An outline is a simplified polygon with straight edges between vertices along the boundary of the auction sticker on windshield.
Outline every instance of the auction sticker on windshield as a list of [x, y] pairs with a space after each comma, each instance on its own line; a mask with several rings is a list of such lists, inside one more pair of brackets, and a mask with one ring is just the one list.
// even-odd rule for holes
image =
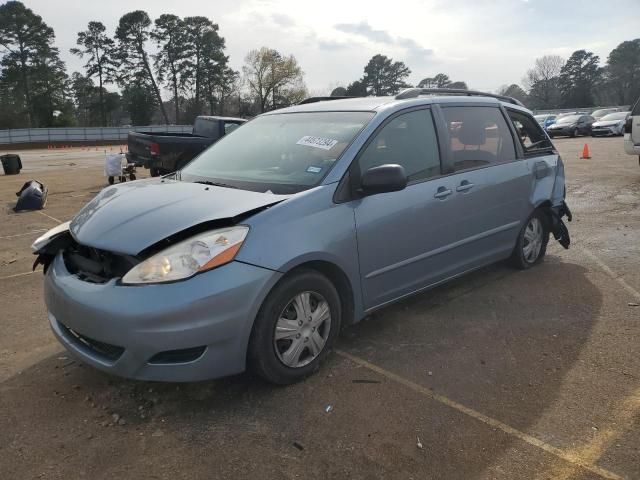
[[312, 136], [305, 136], [296, 142], [296, 144], [301, 145], [317, 148], [325, 150], [329, 150], [335, 146], [338, 142], [337, 140], [320, 137]]

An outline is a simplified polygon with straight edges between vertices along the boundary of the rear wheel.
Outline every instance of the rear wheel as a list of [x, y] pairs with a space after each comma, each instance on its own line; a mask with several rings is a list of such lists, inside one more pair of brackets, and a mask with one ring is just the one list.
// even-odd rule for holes
[[109, 176], [108, 179], [108, 181], [109, 185], [113, 185], [115, 180], [113, 176]]
[[570, 136], [573, 138], [578, 136], [578, 129], [576, 128], [575, 127], [572, 131]]
[[150, 167], [150, 174], [152, 177], [156, 177], [160, 175], [160, 171], [158, 167]]
[[520, 232], [518, 239], [510, 260], [513, 266], [519, 269], [527, 269], [542, 261], [545, 255], [549, 237], [548, 221], [544, 213], [538, 208], [529, 218]]
[[280, 384], [289, 384], [297, 382], [318, 370], [321, 363], [331, 349], [340, 328], [341, 314], [341, 303], [339, 295], [333, 284], [323, 275], [313, 270], [302, 270], [283, 279], [268, 296], [261, 308], [255, 320], [250, 340], [248, 354], [249, 367], [255, 373], [269, 382]]

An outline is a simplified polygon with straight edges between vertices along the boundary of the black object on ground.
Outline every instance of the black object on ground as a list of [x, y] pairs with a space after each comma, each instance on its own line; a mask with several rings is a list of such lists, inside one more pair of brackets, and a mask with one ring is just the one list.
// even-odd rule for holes
[[0, 158], [5, 175], [14, 175], [19, 174], [22, 168], [22, 164], [19, 155], [13, 154], [7, 154], [0, 156]]
[[17, 203], [14, 209], [15, 212], [26, 210], [39, 210], [44, 208], [47, 198], [48, 190], [42, 183], [35, 180], [32, 180], [25, 183], [21, 189], [15, 194], [19, 197]]

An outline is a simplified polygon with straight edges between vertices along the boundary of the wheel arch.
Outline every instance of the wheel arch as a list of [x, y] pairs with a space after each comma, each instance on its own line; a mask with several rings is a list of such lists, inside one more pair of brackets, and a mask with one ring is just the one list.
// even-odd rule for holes
[[342, 310], [341, 312], [342, 326], [354, 323], [355, 319], [355, 306], [356, 302], [354, 294], [354, 288], [347, 274], [335, 263], [325, 260], [309, 260], [304, 262], [299, 263], [287, 270], [278, 283], [284, 279], [298, 272], [306, 269], [315, 270], [328, 278], [335, 287], [340, 297]]

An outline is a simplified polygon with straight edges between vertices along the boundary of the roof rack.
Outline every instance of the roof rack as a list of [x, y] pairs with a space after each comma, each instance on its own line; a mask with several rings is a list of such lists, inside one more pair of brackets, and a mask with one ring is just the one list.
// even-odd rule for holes
[[360, 97], [352, 96], [320, 96], [316, 97], [310, 97], [305, 99], [298, 103], [298, 105], [300, 105], [319, 102], [322, 101], [326, 101], [346, 99], [354, 98], [358, 98]]
[[404, 90], [395, 96], [396, 99], [405, 99], [416, 98], [422, 95], [448, 95], [471, 96], [480, 96], [494, 98], [502, 101], [521, 106], [525, 106], [520, 101], [514, 98], [506, 96], [472, 90], [460, 89], [438, 88], [409, 88]]

